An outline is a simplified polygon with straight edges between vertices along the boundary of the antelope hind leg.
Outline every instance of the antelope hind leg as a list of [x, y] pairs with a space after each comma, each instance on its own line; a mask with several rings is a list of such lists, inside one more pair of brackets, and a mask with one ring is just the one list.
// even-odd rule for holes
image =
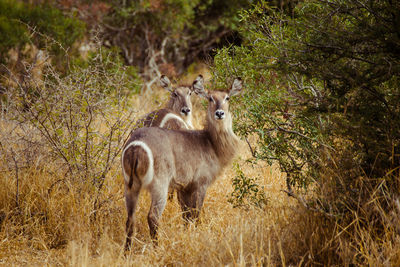
[[134, 214], [136, 209], [137, 204], [140, 191], [140, 186], [138, 187], [133, 187], [130, 189], [126, 189], [125, 195], [125, 199], [127, 211], [126, 232], [127, 235], [125, 245], [125, 250], [130, 250], [132, 241], [131, 237], [133, 233], [135, 220]]
[[168, 190], [164, 190], [156, 192], [151, 192], [151, 206], [148, 215], [148, 223], [150, 231], [150, 235], [154, 242], [157, 243], [157, 232], [159, 223], [158, 222], [165, 208], [168, 196]]

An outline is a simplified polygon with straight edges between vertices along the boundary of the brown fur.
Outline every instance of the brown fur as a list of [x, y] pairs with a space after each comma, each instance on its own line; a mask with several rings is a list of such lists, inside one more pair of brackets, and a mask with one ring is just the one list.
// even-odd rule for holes
[[[128, 159], [123, 162], [123, 166], [126, 173], [128, 173], [131, 177], [135, 176], [137, 177], [141, 177], [145, 175], [148, 167], [149, 167], [149, 164], [148, 159], [146, 153], [141, 147], [135, 146], [125, 152], [125, 158]], [[131, 188], [134, 181], [135, 180], [131, 178], [127, 184], [128, 188]]]
[[[207, 126], [202, 130], [193, 131], [185, 130], [172, 130], [160, 128], [142, 128], [133, 132], [126, 145], [136, 141], [143, 142], [152, 151], [154, 163], [154, 175], [146, 188], [150, 193], [152, 201], [148, 219], [151, 237], [155, 240], [157, 232], [158, 221], [165, 207], [169, 187], [176, 189], [178, 193], [178, 199], [183, 212], [183, 218], [187, 220], [196, 220], [202, 207], [207, 188], [212, 184], [223, 169], [230, 163], [234, 156], [238, 145], [238, 139], [232, 129], [232, 118], [229, 112], [228, 93], [218, 91], [207, 94], [202, 90], [201, 94], [209, 100], [207, 116]], [[125, 190], [126, 204], [128, 209], [127, 232], [127, 243], [125, 247], [129, 248], [133, 225], [134, 216], [129, 207], [135, 207], [141, 187], [141, 180], [144, 174], [132, 177], [138, 181], [132, 182], [132, 188], [126, 183]], [[128, 148], [123, 156], [123, 166], [128, 170], [125, 166], [133, 163], [131, 159], [136, 152], [129, 152], [137, 147], [133, 146]], [[241, 90], [241, 81], [235, 84], [236, 79], [230, 93]], [[139, 161], [136, 166], [131, 165], [131, 168], [143, 169], [148, 159], [143, 164]], [[216, 118], [218, 113], [224, 113], [223, 117]]]

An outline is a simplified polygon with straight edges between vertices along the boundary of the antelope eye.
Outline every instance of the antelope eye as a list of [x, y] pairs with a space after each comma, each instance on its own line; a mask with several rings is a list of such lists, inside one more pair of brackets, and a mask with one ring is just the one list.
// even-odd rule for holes
[[230, 97], [228, 96], [224, 99], [227, 101], [229, 101]]
[[178, 96], [176, 92], [173, 92], [172, 95], [173, 97], [177, 97]]

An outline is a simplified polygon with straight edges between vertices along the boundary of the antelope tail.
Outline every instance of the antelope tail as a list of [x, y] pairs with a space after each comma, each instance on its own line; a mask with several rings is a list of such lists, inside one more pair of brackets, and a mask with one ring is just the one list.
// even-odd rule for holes
[[154, 174], [154, 159], [153, 154], [149, 146], [145, 143], [141, 141], [133, 141], [126, 146], [122, 153], [122, 168], [125, 181], [129, 189], [138, 182], [141, 186], [146, 187], [152, 182]]

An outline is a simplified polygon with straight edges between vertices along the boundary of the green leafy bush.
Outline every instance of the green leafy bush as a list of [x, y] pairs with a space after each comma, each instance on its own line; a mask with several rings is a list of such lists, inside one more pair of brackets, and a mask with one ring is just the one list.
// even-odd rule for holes
[[257, 184], [257, 180], [255, 178], [247, 177], [243, 172], [238, 164], [235, 164], [236, 173], [237, 175], [232, 179], [233, 191], [230, 196], [228, 200], [234, 207], [238, 207], [249, 208], [250, 206], [254, 206], [259, 208], [263, 208], [267, 201], [265, 194], [264, 189]]
[[[225, 81], [231, 76], [240, 76], [245, 80], [246, 88], [243, 101], [235, 108], [236, 130], [239, 134], [256, 140], [253, 155], [255, 159], [278, 163], [282, 171], [287, 174], [288, 195], [296, 198], [303, 207], [301, 217], [305, 224], [318, 218], [318, 222], [302, 240], [312, 240], [303, 255], [314, 255], [304, 262], [305, 257], [298, 260], [306, 264], [341, 265], [350, 264], [361, 265], [398, 264], [398, 253], [378, 250], [387, 244], [398, 245], [395, 235], [398, 219], [398, 203], [400, 183], [400, 52], [400, 36], [399, 32], [400, 6], [399, 1], [349, 1], [330, 1], [308, 0], [298, 4], [290, 17], [268, 6], [265, 2], [256, 6], [253, 10], [243, 12], [240, 33], [244, 36], [243, 45], [220, 49], [215, 57], [214, 80], [215, 87], [226, 87]], [[326, 241], [312, 243], [316, 236]], [[305, 249], [303, 243], [298, 247]]]
[[347, 155], [343, 155], [341, 165], [343, 170], [353, 177], [364, 173], [374, 176], [383, 176], [385, 172], [399, 166], [400, 133], [399, 124], [400, 96], [399, 91], [400, 57], [396, 52], [400, 44], [396, 26], [396, 17], [392, 10], [398, 10], [398, 4], [386, 0], [375, 4], [370, 1], [357, 2], [345, 1], [328, 3], [317, 1], [307, 1], [298, 5], [292, 18], [275, 11], [264, 4], [258, 5], [254, 10], [242, 13], [243, 26], [240, 31], [245, 38], [244, 46], [221, 49], [215, 59], [215, 82], [217, 86], [233, 75], [241, 76], [246, 80], [247, 88], [246, 100], [237, 111], [237, 130], [244, 136], [254, 134], [258, 136], [258, 146], [256, 157], [270, 161], [277, 160], [282, 170], [288, 173], [290, 182], [303, 186], [320, 177], [322, 168], [331, 163], [329, 156], [346, 147]]

